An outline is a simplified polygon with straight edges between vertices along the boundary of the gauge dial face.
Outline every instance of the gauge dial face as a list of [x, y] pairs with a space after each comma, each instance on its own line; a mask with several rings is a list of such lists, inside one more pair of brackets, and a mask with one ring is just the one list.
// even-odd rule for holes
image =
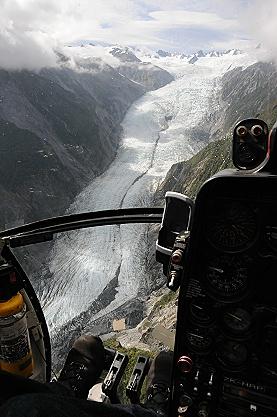
[[225, 366], [229, 368], [235, 368], [240, 367], [246, 362], [247, 358], [247, 350], [246, 346], [242, 344], [235, 341], [225, 341], [220, 344], [218, 349], [217, 352], [217, 357], [223, 366]]
[[227, 298], [239, 296], [245, 291], [247, 287], [248, 275], [248, 270], [246, 266], [246, 262], [245, 257], [239, 257], [232, 255], [226, 255], [228, 254], [217, 257], [208, 264], [206, 278], [208, 290], [210, 290], [213, 294], [223, 298]]
[[273, 251], [277, 252], [277, 227], [275, 226], [272, 227], [268, 226], [266, 228], [266, 236], [265, 234], [266, 240], [269, 246]]
[[237, 307], [228, 310], [224, 312], [223, 317], [223, 322], [225, 326], [225, 328], [234, 334], [242, 335], [248, 331], [251, 325], [251, 315], [245, 310], [239, 307]]
[[196, 298], [191, 302], [190, 307], [190, 314], [193, 321], [200, 325], [204, 326], [210, 324], [214, 319], [214, 315], [212, 311], [207, 302], [200, 298]]
[[220, 250], [234, 252], [240, 251], [249, 247], [254, 243], [257, 235], [257, 230], [258, 228], [255, 213], [250, 208], [239, 202], [227, 201], [229, 202], [221, 202], [210, 212], [206, 234], [208, 242], [214, 247]]
[[212, 341], [211, 337], [206, 334], [196, 327], [195, 329], [188, 330], [186, 333], [186, 339], [191, 349], [195, 352], [200, 354], [203, 353], [207, 353], [211, 347]]

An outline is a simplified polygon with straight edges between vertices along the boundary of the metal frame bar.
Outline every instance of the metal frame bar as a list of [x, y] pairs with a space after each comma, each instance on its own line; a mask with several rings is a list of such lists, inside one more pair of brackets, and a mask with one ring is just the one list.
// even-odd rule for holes
[[69, 215], [51, 218], [31, 223], [18, 227], [0, 232], [0, 239], [4, 240], [11, 247], [17, 247], [52, 240], [54, 234], [84, 228], [108, 225], [138, 223], [161, 223], [163, 211], [163, 208], [130, 208], [126, 209], [108, 210]]

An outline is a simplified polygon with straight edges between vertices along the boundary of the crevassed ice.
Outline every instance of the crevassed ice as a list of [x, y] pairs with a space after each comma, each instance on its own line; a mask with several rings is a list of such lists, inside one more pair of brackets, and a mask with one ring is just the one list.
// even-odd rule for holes
[[[200, 58], [195, 65], [183, 64], [175, 68], [178, 78], [161, 89], [146, 94], [132, 105], [123, 121], [123, 139], [116, 158], [107, 171], [93, 181], [83, 190], [70, 207], [69, 213], [117, 208], [142, 206], [151, 204], [151, 196], [157, 185], [165, 176], [172, 164], [189, 158], [204, 146], [205, 142], [196, 139], [192, 133], [207, 114], [213, 111], [215, 104], [215, 94], [219, 86], [220, 76], [226, 71], [239, 65], [246, 66], [254, 61], [245, 55], [210, 58]], [[60, 326], [80, 313], [88, 309], [92, 301], [98, 297], [110, 280], [114, 278], [120, 265], [116, 298], [108, 306], [93, 318], [103, 315], [136, 296], [140, 287], [147, 278], [143, 268], [147, 250], [146, 227], [142, 225], [125, 225], [87, 229], [61, 235], [56, 239], [53, 251], [50, 255], [50, 269], [53, 275], [52, 283], [41, 295], [41, 300], [50, 329], [57, 331]]]

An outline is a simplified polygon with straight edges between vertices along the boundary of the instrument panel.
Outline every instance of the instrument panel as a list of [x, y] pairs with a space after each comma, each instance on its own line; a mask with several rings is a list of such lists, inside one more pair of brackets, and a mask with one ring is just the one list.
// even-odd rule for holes
[[226, 252], [240, 252], [246, 249], [254, 243], [258, 233], [258, 224], [255, 210], [248, 205], [241, 201], [233, 201], [228, 199], [224, 200], [216, 199], [210, 205], [208, 214], [206, 236], [209, 243], [216, 249]]
[[203, 186], [196, 200], [195, 213], [185, 264], [185, 271], [180, 290], [177, 321], [175, 348], [175, 367], [173, 381], [172, 415], [194, 417], [277, 416], [277, 299], [275, 291], [275, 282], [277, 278], [277, 177], [264, 174], [254, 174], [244, 175], [230, 170], [212, 178]]

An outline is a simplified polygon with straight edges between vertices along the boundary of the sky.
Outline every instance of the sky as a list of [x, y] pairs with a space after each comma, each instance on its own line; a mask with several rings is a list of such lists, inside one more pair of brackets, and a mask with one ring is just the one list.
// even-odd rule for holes
[[277, 55], [277, 48], [274, 44], [277, 12], [277, 0], [124, 0], [0, 0], [0, 66], [6, 68], [31, 68], [55, 65], [56, 59], [53, 49], [58, 49], [65, 45], [75, 45], [87, 40], [97, 43], [118, 44], [145, 47], [155, 50], [162, 49], [179, 52], [190, 53], [200, 50], [225, 50], [235, 48], [244, 50], [260, 43]]

